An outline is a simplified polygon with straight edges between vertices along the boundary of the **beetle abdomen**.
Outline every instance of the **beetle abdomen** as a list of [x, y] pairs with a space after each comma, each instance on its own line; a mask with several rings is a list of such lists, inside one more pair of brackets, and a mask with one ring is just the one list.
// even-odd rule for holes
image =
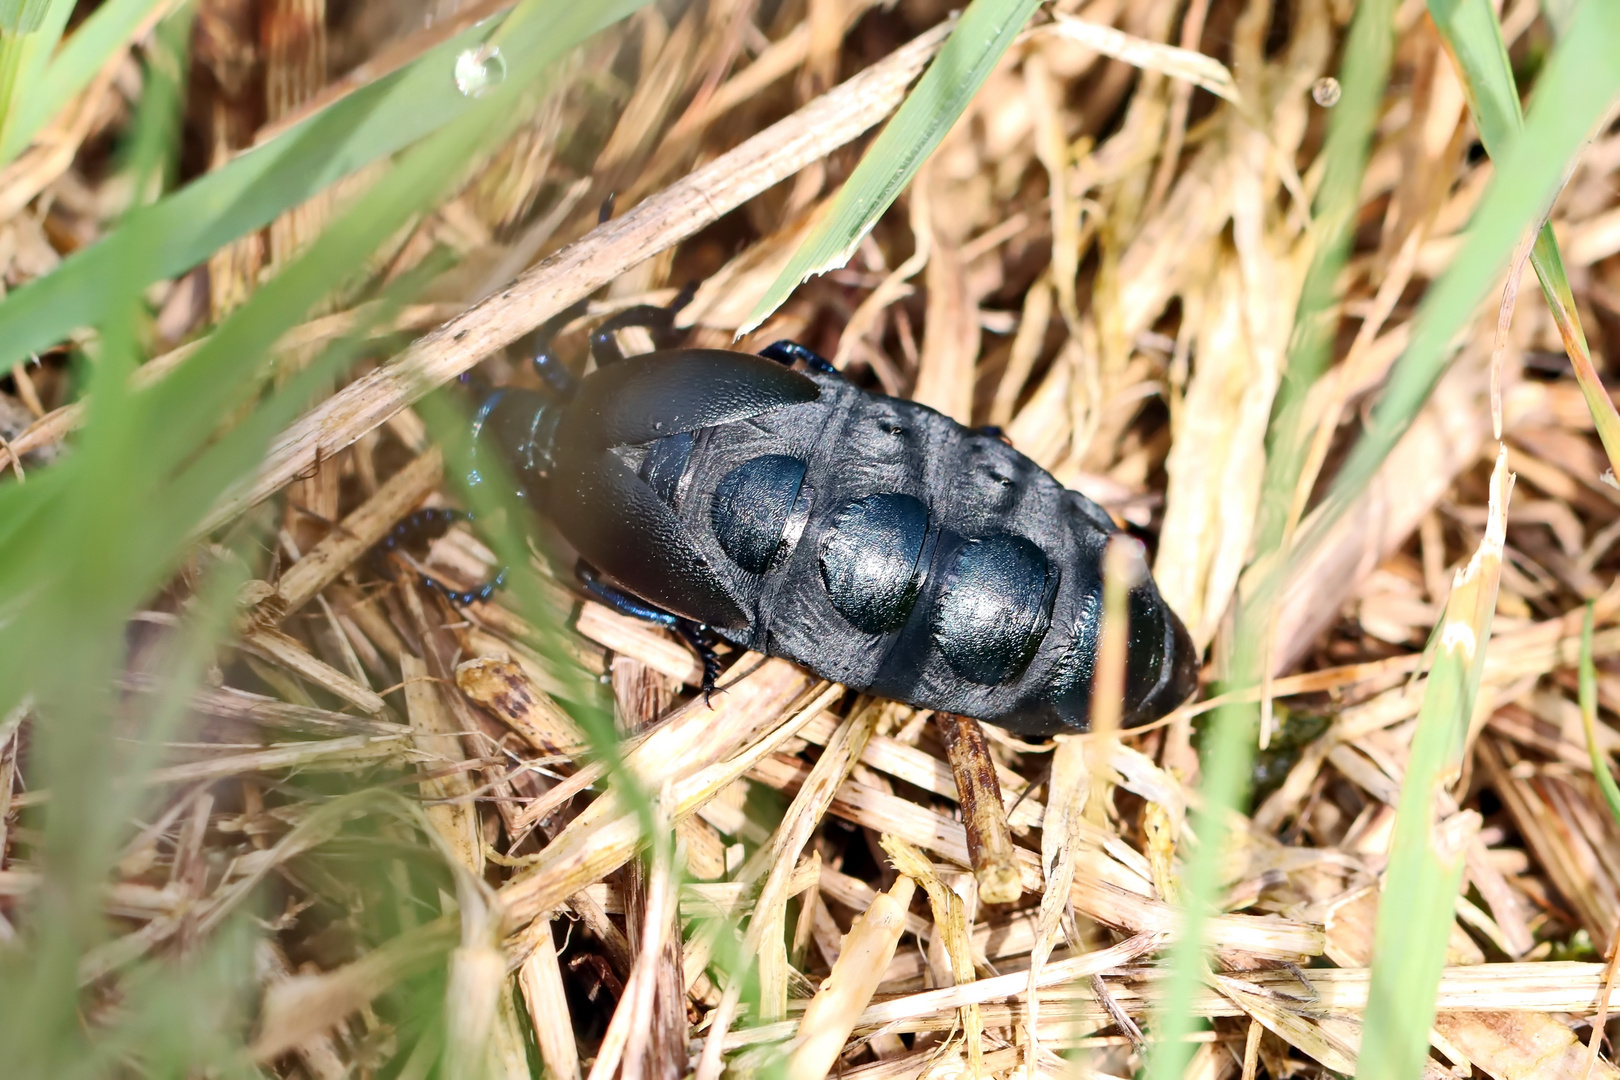
[[790, 516], [803, 484], [807, 464], [798, 458], [772, 454], [751, 459], [738, 466], [719, 481], [710, 510], [710, 521], [720, 546], [735, 563], [752, 574], [764, 574], [776, 558], [782, 545]]
[[[797, 661], [829, 679], [914, 705], [972, 715], [1023, 732], [1085, 728], [1100, 619], [1100, 558], [1113, 526], [1102, 511], [992, 435], [970, 431], [923, 405], [864, 392], [833, 374], [791, 374], [751, 355], [704, 352], [703, 366], [723, 373], [725, 387], [749, 390], [751, 373], [759, 372], [761, 389], [750, 405], [704, 406], [689, 385], [670, 392], [684, 420], [675, 430], [650, 418], [640, 425], [646, 443], [614, 443], [604, 428], [618, 429], [616, 383], [633, 384], [638, 401], [657, 401], [659, 353], [636, 358], [591, 376], [581, 396], [593, 406], [567, 420], [559, 432], [608, 449], [617, 478], [633, 474], [649, 491], [640, 513], [653, 528], [634, 561], [634, 521], [612, 512], [611, 545], [600, 527], [569, 530], [583, 556], [647, 599], [716, 627], [732, 643]], [[1127, 720], [1160, 715], [1193, 689], [1197, 668], [1186, 633], [1148, 581], [1132, 592]], [[711, 580], [732, 604], [702, 601], [706, 607], [739, 609], [746, 618], [718, 620], [668, 601], [698, 595]], [[677, 549], [686, 591], [672, 590], [656, 579], [664, 559]], [[666, 507], [682, 534], [667, 553]], [[599, 458], [573, 457], [586, 472], [605, 470]], [[571, 512], [588, 513], [584, 501], [573, 501]], [[713, 420], [699, 429], [687, 416]], [[560, 462], [577, 452], [559, 448]]]
[[918, 561], [929, 532], [929, 510], [920, 500], [906, 493], [877, 493], [852, 501], [833, 513], [821, 540], [818, 561], [823, 588], [833, 608], [858, 630], [878, 636], [901, 628], [907, 621], [917, 600], [920, 579]]
[[1004, 533], [965, 541], [949, 558], [942, 586], [932, 611], [932, 637], [953, 672], [972, 682], [993, 687], [1009, 682], [1022, 674], [1036, 654], [1048, 628], [1051, 608], [1058, 590], [1045, 555], [1033, 542], [1013, 534]]

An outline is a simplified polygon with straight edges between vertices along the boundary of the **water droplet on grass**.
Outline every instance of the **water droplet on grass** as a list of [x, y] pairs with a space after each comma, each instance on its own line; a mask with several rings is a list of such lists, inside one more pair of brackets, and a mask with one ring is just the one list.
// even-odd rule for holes
[[506, 64], [498, 49], [487, 44], [475, 49], [464, 50], [456, 58], [453, 75], [454, 82], [458, 91], [468, 97], [479, 97], [503, 81], [506, 75]]

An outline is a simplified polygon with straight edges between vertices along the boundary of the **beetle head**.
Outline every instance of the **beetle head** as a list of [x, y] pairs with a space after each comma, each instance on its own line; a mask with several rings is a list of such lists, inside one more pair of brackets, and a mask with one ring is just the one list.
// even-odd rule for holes
[[490, 464], [494, 460], [514, 484], [517, 497], [531, 501], [535, 500], [551, 470], [559, 408], [552, 397], [544, 393], [520, 388], [502, 388], [489, 393], [475, 415], [472, 427], [473, 467], [468, 476], [469, 485], [485, 484], [496, 471]]

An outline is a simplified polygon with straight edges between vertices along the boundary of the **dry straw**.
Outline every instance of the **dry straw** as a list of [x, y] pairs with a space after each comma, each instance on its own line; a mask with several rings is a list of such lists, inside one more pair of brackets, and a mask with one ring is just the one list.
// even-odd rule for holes
[[[1133, 731], [1100, 699], [1096, 731], [1040, 741], [850, 693], [784, 661], [732, 653], [711, 705], [696, 693], [702, 669], [680, 640], [577, 595], [555, 557], [513, 567], [524, 586], [463, 607], [420, 585], [423, 572], [459, 590], [495, 574], [496, 521], [376, 558], [374, 546], [416, 507], [458, 502], [456, 449], [423, 396], [464, 372], [528, 383], [522, 336], [580, 299], [596, 298], [557, 340], [571, 363], [595, 319], [703, 279], [681, 322], [693, 345], [728, 347], [957, 23], [944, 2], [696, 0], [647, 6], [584, 44], [523, 99], [523, 121], [463, 170], [459, 190], [409, 218], [316, 310], [295, 313], [264, 360], [284, 386], [334, 342], [360, 359], [263, 424], [264, 460], [174, 533], [152, 593], [122, 615], [96, 751], [81, 764], [116, 811], [103, 839], [75, 837], [106, 866], [73, 894], [98, 929], [69, 963], [68, 1016], [132, 1072], [160, 1067], [114, 1037], [157, 973], [193, 988], [201, 957], [231, 957], [229, 984], [183, 1000], [246, 1002], [216, 1025], [232, 1063], [277, 1076], [424, 1075], [660, 1080], [778, 1069], [795, 1077], [1126, 1076], [1157, 1060], [1200, 809], [1206, 713], [1267, 707], [1253, 801], [1224, 821], [1183, 1075], [1246, 1080], [1395, 1063], [1384, 1076], [1619, 1077], [1593, 1018], [1611, 1015], [1620, 908], [1619, 832], [1598, 778], [1619, 748], [1620, 494], [1605, 479], [1606, 396], [1594, 377], [1620, 314], [1620, 134], [1599, 123], [1549, 214], [1512, 229], [1490, 297], [1458, 316], [1447, 365], [1364, 485], [1342, 504], [1323, 503], [1382, 388], [1401, 385], [1431, 287], [1452, 265], [1495, 174], [1520, 119], [1512, 79], [1569, 42], [1559, 4], [1395, 6], [1365, 172], [1348, 185], [1322, 157], [1326, 126], [1359, 90], [1341, 70], [1350, 4], [1056, 0], [1010, 43], [900, 200], [855, 240], [848, 263], [798, 289], [743, 346], [791, 336], [832, 357], [854, 380], [1005, 431], [1014, 445], [1152, 541], [1152, 573], [1206, 652], [1206, 692], [1160, 723]], [[218, 3], [198, 7], [189, 120], [213, 170], [420, 72], [456, 34], [483, 34], [509, 4], [479, 3], [409, 35], [280, 0], [277, 42]], [[83, 67], [53, 118], [0, 174], [0, 269], [9, 290], [76, 265], [62, 256], [114, 234], [130, 189], [102, 158], [144, 99], [130, 50], [169, 5], [151, 4], [94, 50], [83, 27], [55, 54]], [[389, 171], [381, 163], [205, 253], [207, 265], [149, 289], [150, 325], [120, 336], [109, 320], [63, 344], [94, 358], [140, 349], [132, 396], [187, 385], [206, 337]], [[84, 788], [40, 750], [53, 717], [28, 684], [0, 719], [0, 976], [63, 880], [50, 817]], [[92, 453], [106, 383], [86, 402], [62, 354], [0, 378], [23, 421], [0, 429], [1, 499], [52, 484], [52, 452]], [[1143, 560], [1134, 541], [1109, 545], [1097, 684], [1118, 691], [1130, 660], [1124, 594]], [[1327, 371], [1286, 405], [1297, 422], [1284, 490], [1262, 486], [1305, 318], [1324, 318]], [[1239, 606], [1282, 565], [1262, 685], [1228, 688]], [[1324, 235], [1321, 192], [1349, 190], [1347, 259], [1323, 314], [1300, 307]], [[1289, 562], [1252, 563], [1257, 542], [1307, 542]], [[190, 629], [212, 616], [230, 641], [187, 651]], [[251, 401], [203, 440], [224, 442], [255, 415]], [[1390, 1043], [1390, 1009], [1431, 1020]], [[1582, 709], [1583, 605], [1593, 619]], [[1554, 309], [1518, 281], [1535, 271]], [[1430, 949], [1400, 945], [1403, 919]], [[350, 69], [328, 82], [319, 52]]]

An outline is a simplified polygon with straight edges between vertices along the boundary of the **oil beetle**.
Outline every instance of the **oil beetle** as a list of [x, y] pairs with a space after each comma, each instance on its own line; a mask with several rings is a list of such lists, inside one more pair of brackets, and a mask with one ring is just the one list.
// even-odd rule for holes
[[[535, 331], [534, 365], [546, 389], [496, 388], [481, 401], [473, 420], [474, 483], [484, 482], [476, 463], [498, 454], [524, 501], [552, 521], [578, 553], [584, 589], [615, 608], [677, 630], [704, 660], [704, 692], [714, 690], [717, 639], [801, 664], [831, 681], [916, 706], [964, 714], [1031, 736], [1086, 729], [1101, 616], [1100, 555], [1116, 527], [1101, 508], [1056, 480], [989, 430], [971, 431], [928, 407], [858, 389], [821, 357], [791, 342], [777, 342], [758, 355], [714, 349], [673, 348], [673, 307], [636, 307], [607, 319], [591, 336], [597, 370], [579, 380], [551, 353], [551, 336], [584, 311], [578, 304]], [[1142, 723], [1165, 714], [1196, 689], [1197, 655], [1185, 627], [1147, 578], [1129, 594], [1126, 723]], [[613, 332], [637, 324], [652, 330], [657, 351], [624, 357]], [[464, 602], [488, 596], [493, 586], [450, 598]]]

